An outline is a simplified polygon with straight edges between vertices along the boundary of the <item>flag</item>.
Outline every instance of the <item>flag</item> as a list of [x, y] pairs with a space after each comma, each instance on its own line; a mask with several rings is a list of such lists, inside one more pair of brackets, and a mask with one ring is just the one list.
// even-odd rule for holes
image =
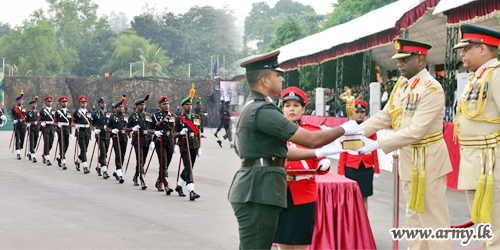
[[11, 66], [9, 69], [9, 76], [12, 76], [13, 74], [13, 69]]
[[216, 61], [215, 64], [215, 66], [213, 70], [213, 74], [215, 74], [216, 76], [217, 72], [217, 62], [219, 61]]

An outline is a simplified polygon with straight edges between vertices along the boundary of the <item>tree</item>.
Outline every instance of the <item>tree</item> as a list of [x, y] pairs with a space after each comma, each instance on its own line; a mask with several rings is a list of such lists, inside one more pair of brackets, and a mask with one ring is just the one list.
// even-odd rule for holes
[[112, 11], [109, 17], [108, 22], [110, 27], [112, 31], [117, 32], [121, 31], [130, 27], [127, 16], [126, 17], [125, 13], [121, 12], [117, 14], [116, 12]]
[[10, 33], [11, 29], [10, 25], [8, 23], [4, 23], [0, 22], [0, 39], [3, 36], [8, 35]]
[[[143, 60], [145, 64], [145, 71], [147, 76], [160, 77], [168, 77], [163, 71], [164, 66], [166, 66], [172, 63], [172, 61], [165, 57], [166, 50], [164, 50], [156, 44], [151, 44], [145, 51], [142, 48], [138, 48], [140, 53], [139, 58], [140, 56], [141, 61], [136, 62], [136, 64], [141, 63]], [[137, 71], [133, 75], [137, 75], [141, 72]]]
[[27, 60], [21, 57], [19, 59], [19, 65], [18, 67], [15, 63], [13, 66], [14, 70], [16, 73], [16, 75], [25, 76], [29, 75], [33, 72], [31, 71], [33, 70], [29, 69], [29, 64]]
[[333, 4], [334, 12], [330, 14], [328, 19], [322, 28], [323, 30], [334, 26], [339, 25], [354, 19], [363, 15], [371, 11], [379, 8], [396, 1], [397, 0], [338, 0], [338, 3]]
[[288, 16], [283, 19], [282, 23], [278, 26], [274, 32], [275, 36], [271, 43], [269, 45], [269, 51], [277, 49], [280, 47], [302, 38], [305, 36], [301, 26], [298, 20], [292, 16]]

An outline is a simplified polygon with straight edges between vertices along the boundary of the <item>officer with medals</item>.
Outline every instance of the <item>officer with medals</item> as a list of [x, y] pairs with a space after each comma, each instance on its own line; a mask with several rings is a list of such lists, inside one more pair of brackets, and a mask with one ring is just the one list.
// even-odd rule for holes
[[[239, 65], [246, 68], [245, 76], [251, 91], [241, 113], [237, 127], [235, 144], [237, 153], [241, 160], [241, 168], [236, 172], [229, 190], [228, 198], [232, 206], [239, 225], [240, 249], [270, 249], [277, 229], [280, 209], [287, 207], [286, 178], [286, 159], [293, 161], [314, 158], [319, 158], [338, 153], [343, 151], [333, 141], [345, 134], [354, 134], [362, 129], [354, 120], [337, 127], [311, 132], [286, 119], [280, 109], [271, 102], [273, 97], [281, 92], [283, 78], [279, 73], [284, 71], [279, 67], [277, 58], [280, 52], [274, 51], [267, 54], [257, 56]], [[310, 149], [287, 148], [288, 141], [310, 148], [324, 147], [316, 150]]]
[[107, 154], [109, 146], [109, 142], [110, 134], [106, 131], [106, 127], [109, 119], [112, 113], [106, 111], [106, 101], [103, 97], [99, 97], [98, 102], [99, 110], [95, 111], [92, 116], [92, 125], [94, 126], [95, 138], [99, 144], [98, 146], [99, 154], [99, 160], [98, 158], [99, 163], [96, 169], [100, 177], [101, 175], [101, 171], [104, 179], [110, 178], [107, 172]]
[[[367, 154], [380, 148], [387, 154], [400, 148], [400, 156], [399, 173], [406, 205], [406, 227], [411, 228], [446, 228], [450, 227], [450, 221], [446, 196], [447, 183], [446, 176], [452, 169], [446, 144], [443, 138], [443, 117], [445, 97], [444, 92], [439, 82], [434, 79], [426, 69], [426, 57], [431, 46], [414, 40], [396, 38], [394, 41], [397, 52], [391, 59], [398, 59], [397, 66], [402, 74], [392, 91], [389, 100], [384, 109], [360, 125], [364, 128], [364, 134], [368, 136], [391, 125], [396, 133], [375, 141], [362, 137], [365, 146], [358, 151]], [[445, 240], [433, 240], [425, 241], [418, 239], [407, 242], [410, 249], [452, 249], [451, 239]]]
[[28, 137], [29, 143], [29, 151], [28, 156], [29, 160], [32, 160], [34, 164], [35, 163], [37, 162], [35, 154], [35, 149], [38, 141], [39, 135], [38, 117], [38, 113], [36, 109], [37, 108], [37, 104], [38, 96], [36, 96], [34, 100], [29, 103], [31, 108], [32, 109], [27, 112], [26, 117], [27, 128], [29, 131], [29, 139]]
[[217, 144], [218, 143], [221, 148], [222, 146], [222, 141], [226, 140], [224, 139], [229, 139], [231, 149], [232, 148], [234, 148], [234, 144], [232, 142], [231, 122], [230, 106], [230, 102], [232, 101], [226, 101], [225, 104], [224, 108], [222, 111], [222, 117], [221, 121], [226, 132], [227, 133], [223, 136], [222, 140], [217, 140]]
[[[59, 149], [59, 154], [56, 159], [60, 168], [61, 166], [63, 170], [67, 170], [66, 164], [66, 160], [65, 155], [68, 149], [70, 136], [73, 137], [72, 132], [72, 114], [68, 111], [67, 106], [68, 98], [64, 96], [58, 99], [62, 109], [57, 110], [55, 115], [54, 122], [58, 125], [54, 135], [58, 137]], [[76, 169], [79, 171], [79, 168]]]
[[[159, 170], [159, 175], [155, 185], [159, 192], [166, 191], [166, 195], [170, 195], [173, 191], [168, 182], [168, 168], [171, 162], [174, 151], [174, 125], [176, 116], [169, 111], [170, 106], [167, 97], [163, 96], [159, 99], [159, 112], [157, 112], [152, 115], [152, 121], [149, 125], [149, 133], [154, 136], [154, 141], [159, 163], [160, 163]], [[161, 188], [163, 184], [165, 189]]]
[[124, 181], [122, 177], [122, 166], [125, 159], [125, 155], [127, 147], [128, 136], [125, 130], [128, 120], [125, 119], [124, 110], [124, 103], [127, 95], [123, 94], [122, 100], [114, 104], [115, 113], [109, 117], [105, 131], [112, 134], [113, 145], [113, 149], [115, 152], [115, 171], [113, 175], [119, 183], [123, 183]]
[[54, 120], [56, 112], [52, 107], [53, 99], [51, 96], [48, 96], [43, 99], [45, 103], [45, 107], [41, 109], [40, 113], [38, 118], [40, 123], [42, 132], [44, 146], [43, 144], [43, 163], [49, 166], [53, 164], [50, 161], [50, 150], [52, 149], [53, 145], [55, 129], [55, 124]]
[[25, 116], [28, 108], [22, 106], [23, 98], [25, 92], [21, 91], [21, 95], [15, 98], [17, 105], [11, 109], [11, 119], [14, 124], [15, 143], [15, 148], [18, 160], [21, 160], [21, 149], [23, 149], [24, 142], [26, 133], [26, 127]]
[[91, 139], [91, 127], [93, 122], [91, 113], [87, 109], [87, 104], [88, 100], [86, 96], [81, 96], [78, 101], [80, 108], [76, 110], [73, 114], [73, 124], [76, 130], [77, 137], [78, 143], [80, 149], [80, 153], [75, 163], [77, 171], [80, 171], [79, 165], [81, 164], [83, 167], [84, 173], [87, 174], [90, 172], [88, 168], [87, 159], [87, 151], [89, 143]]
[[460, 145], [460, 165], [457, 189], [466, 191], [466, 197], [472, 220], [476, 225], [480, 223], [491, 223], [492, 238], [480, 242], [482, 249], [500, 249], [500, 188], [500, 171], [496, 169], [497, 151], [500, 135], [500, 63], [497, 59], [500, 39], [500, 32], [489, 27], [467, 24], [461, 24], [460, 29], [461, 42], [456, 45], [454, 49], [462, 48], [461, 54], [463, 65], [470, 73], [468, 84], [464, 89], [457, 103], [454, 135]]
[[138, 176], [141, 182], [141, 187], [143, 190], [147, 188], [145, 181], [143, 178], [144, 172], [144, 166], [146, 159], [148, 151], [148, 146], [151, 141], [151, 137], [147, 130], [151, 121], [151, 119], [149, 115], [145, 113], [145, 102], [151, 97], [148, 93], [144, 99], [140, 99], [135, 102], [136, 111], [135, 111], [130, 115], [129, 120], [127, 124], [126, 131], [129, 132], [133, 131], [132, 139], [132, 143], [135, 149], [136, 159], [137, 159], [136, 170], [133, 180], [134, 186], [140, 186], [137, 182]]
[[200, 198], [200, 195], [196, 193], [194, 189], [193, 170], [196, 158], [202, 156], [201, 149], [201, 137], [200, 132], [201, 120], [199, 116], [191, 113], [192, 109], [192, 100], [195, 94], [194, 83], [189, 96], [181, 101], [181, 105], [184, 113], [176, 118], [175, 122], [174, 131], [175, 138], [179, 138], [177, 144], [180, 148], [181, 155], [184, 167], [183, 171], [180, 175], [179, 180], [175, 189], [178, 192], [179, 196], [186, 196], [183, 192], [182, 187], [185, 183], [190, 196], [190, 200], [194, 201], [195, 199]]

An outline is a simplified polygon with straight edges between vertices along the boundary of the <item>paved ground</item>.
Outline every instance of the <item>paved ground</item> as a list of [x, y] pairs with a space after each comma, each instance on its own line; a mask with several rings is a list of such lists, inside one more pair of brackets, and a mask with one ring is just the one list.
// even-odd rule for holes
[[[216, 144], [214, 136], [209, 133], [210, 129], [206, 129], [209, 138], [202, 140], [203, 155], [195, 164], [195, 174], [196, 190], [202, 197], [194, 202], [186, 198], [178, 197], [175, 192], [171, 196], [155, 191], [154, 184], [158, 164], [154, 156], [146, 181], [149, 188], [145, 191], [133, 186], [131, 179], [133, 175], [132, 163], [122, 185], [112, 178], [105, 180], [99, 177], [94, 170], [88, 175], [76, 171], [73, 164], [69, 163], [66, 171], [61, 170], [57, 165], [47, 166], [41, 163], [40, 153], [37, 154], [39, 162], [35, 164], [25, 160], [17, 161], [8, 149], [11, 132], [0, 131], [0, 206], [2, 214], [0, 218], [0, 249], [190, 249], [237, 249], [238, 245], [237, 224], [230, 205], [227, 201], [227, 192], [234, 173], [238, 169], [239, 159], [226, 141], [222, 149]], [[379, 249], [391, 249], [392, 242], [388, 232], [392, 225], [392, 173], [383, 172], [375, 184], [374, 196], [369, 199], [369, 215], [374, 236]], [[453, 224], [461, 224], [469, 221], [469, 215], [465, 200], [465, 196], [462, 192], [448, 190], [447, 195]], [[175, 154], [169, 171], [171, 183], [175, 182], [179, 160], [179, 154]], [[404, 221], [404, 204], [401, 196], [401, 227], [405, 226]], [[73, 160], [74, 141], [71, 142], [67, 158]], [[474, 242], [464, 248], [479, 248], [479, 244]], [[454, 248], [463, 248], [458, 242], [454, 242]], [[402, 242], [399, 249], [406, 249], [406, 243]]]

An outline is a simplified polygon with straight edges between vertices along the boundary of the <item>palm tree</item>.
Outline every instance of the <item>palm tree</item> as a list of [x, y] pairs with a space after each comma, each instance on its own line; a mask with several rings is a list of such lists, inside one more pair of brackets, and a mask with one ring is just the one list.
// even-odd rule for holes
[[13, 64], [14, 71], [16, 72], [16, 75], [21, 76], [26, 76], [32, 73], [32, 70], [29, 69], [29, 64], [26, 59], [22, 58], [24, 57], [19, 57], [19, 66]]
[[[164, 55], [167, 51], [158, 46], [158, 44], [152, 44], [145, 51], [141, 48], [138, 49], [140, 53], [139, 57], [140, 57], [141, 61], [136, 62], [135, 64], [142, 64], [143, 60], [145, 64], [145, 76], [162, 77], [168, 77], [163, 71], [163, 67], [173, 63], [173, 61], [169, 59]], [[135, 72], [134, 71], [134, 75], [140, 75], [142, 71], [142, 66], [141, 69]]]

